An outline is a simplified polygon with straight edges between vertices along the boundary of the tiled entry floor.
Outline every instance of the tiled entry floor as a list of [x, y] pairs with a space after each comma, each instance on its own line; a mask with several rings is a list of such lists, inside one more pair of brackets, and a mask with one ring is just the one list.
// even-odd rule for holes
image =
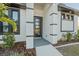
[[37, 47], [50, 44], [51, 43], [46, 40], [40, 37], [35, 37], [34, 40], [34, 47]]

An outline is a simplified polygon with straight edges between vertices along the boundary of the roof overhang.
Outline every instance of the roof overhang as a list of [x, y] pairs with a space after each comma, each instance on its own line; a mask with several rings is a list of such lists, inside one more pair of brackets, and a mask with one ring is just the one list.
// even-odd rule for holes
[[22, 9], [26, 9], [26, 4], [24, 3], [8, 3], [7, 6], [12, 7], [21, 8]]
[[68, 10], [74, 12], [74, 14], [78, 15], [79, 17], [79, 10], [76, 9], [65, 5], [66, 4], [59, 3], [58, 6], [60, 11], [64, 10]]

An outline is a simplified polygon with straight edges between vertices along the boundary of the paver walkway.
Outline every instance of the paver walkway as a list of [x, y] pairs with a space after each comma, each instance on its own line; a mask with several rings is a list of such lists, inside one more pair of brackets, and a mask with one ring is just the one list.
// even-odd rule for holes
[[62, 54], [54, 47], [50, 44], [46, 45], [44, 45], [42, 46], [36, 47], [36, 55], [39, 56], [62, 56]]

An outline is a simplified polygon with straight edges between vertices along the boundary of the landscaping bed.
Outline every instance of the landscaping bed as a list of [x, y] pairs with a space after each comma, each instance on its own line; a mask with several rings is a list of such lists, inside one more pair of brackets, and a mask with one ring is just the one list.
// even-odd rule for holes
[[57, 44], [53, 44], [53, 46], [58, 46], [66, 44], [73, 43], [79, 42], [79, 40], [76, 40], [74, 39], [70, 41], [58, 41], [58, 43]]
[[79, 44], [74, 44], [76, 45], [70, 45], [62, 47], [57, 48], [58, 51], [64, 56], [79, 56]]
[[35, 48], [31, 49], [26, 49], [25, 42], [17, 42], [19, 43], [15, 43], [15, 44], [11, 49], [9, 48], [4, 48], [0, 47], [0, 56], [35, 56], [36, 54]]

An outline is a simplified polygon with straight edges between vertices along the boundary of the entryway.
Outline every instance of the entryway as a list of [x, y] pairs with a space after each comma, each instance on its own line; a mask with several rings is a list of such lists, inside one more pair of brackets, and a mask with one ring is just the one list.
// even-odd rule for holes
[[43, 19], [44, 13], [43, 15], [44, 11], [45, 4], [41, 4], [37, 3], [38, 4], [34, 4], [34, 16], [35, 14], [34, 19], [34, 38], [33, 43], [34, 41], [34, 47], [40, 47], [41, 46], [50, 44], [48, 41], [43, 38]]
[[38, 47], [44, 45], [46, 45], [51, 44], [49, 42], [42, 37], [42, 25], [43, 17], [38, 16], [34, 16], [34, 47]]
[[43, 18], [39, 16], [34, 16], [34, 37], [42, 37], [42, 22]]

